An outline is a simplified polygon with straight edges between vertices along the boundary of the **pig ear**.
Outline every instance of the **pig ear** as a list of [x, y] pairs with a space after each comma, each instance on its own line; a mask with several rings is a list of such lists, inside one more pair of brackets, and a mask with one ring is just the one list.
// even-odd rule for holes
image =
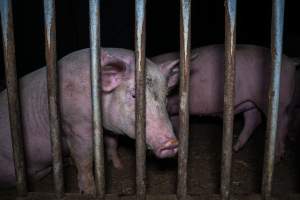
[[102, 67], [102, 72], [101, 76], [102, 80], [102, 91], [105, 92], [110, 92], [116, 88], [122, 83], [125, 71], [126, 71], [126, 67], [123, 65], [119, 63], [110, 63], [110, 64], [103, 66]]
[[102, 67], [102, 91], [105, 92], [110, 92], [119, 86], [123, 80], [124, 71], [125, 71], [124, 67], [120, 65], [116, 64], [111, 64]]
[[[179, 68], [180, 60], [179, 58], [172, 61], [162, 62], [164, 63], [158, 63], [158, 64], [160, 67], [160, 71], [163, 73], [167, 80], [167, 83], [168, 91], [172, 90], [178, 83], [179, 85]], [[197, 52], [195, 55], [195, 53], [191, 55], [190, 62], [192, 63], [198, 56]]]
[[159, 64], [160, 70], [164, 75], [166, 77], [168, 90], [169, 91], [175, 87], [178, 84], [179, 80], [179, 59], [177, 59], [175, 60], [162, 63]]
[[101, 49], [101, 76], [102, 82], [101, 86], [103, 92], [110, 92], [119, 86], [122, 82], [126, 72], [127, 66], [126, 62], [120, 58], [113, 55], [108, 51], [104, 49]]

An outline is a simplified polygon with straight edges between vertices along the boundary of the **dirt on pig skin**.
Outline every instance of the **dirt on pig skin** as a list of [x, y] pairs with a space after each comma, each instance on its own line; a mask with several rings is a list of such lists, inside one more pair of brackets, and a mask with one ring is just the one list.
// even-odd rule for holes
[[[206, 195], [219, 193], [221, 148], [222, 130], [222, 121], [215, 118], [191, 118], [189, 144], [190, 142], [188, 169], [188, 194], [193, 195]], [[231, 191], [233, 195], [260, 193], [263, 160], [265, 122], [256, 129], [254, 134], [242, 150], [233, 154]], [[119, 152], [125, 167], [121, 171], [113, 168], [111, 162], [106, 162], [106, 183], [107, 193], [123, 195], [133, 195], [135, 192], [135, 156], [134, 141], [126, 138], [121, 138]], [[273, 185], [273, 193], [281, 199], [285, 195], [293, 193], [299, 193], [300, 184], [299, 159], [300, 152], [299, 147], [299, 141], [287, 141], [285, 159], [275, 165]], [[147, 155], [147, 194], [169, 194], [176, 193], [177, 167], [177, 158], [160, 160], [148, 152]], [[70, 165], [64, 168], [66, 187], [66, 192], [78, 192], [76, 180], [76, 171], [74, 166]], [[30, 191], [47, 192], [53, 192], [53, 185], [51, 174], [40, 181], [30, 184]], [[236, 140], [243, 124], [242, 116], [238, 116], [235, 120], [234, 136], [234, 140]], [[16, 190], [11, 188], [10, 190], [1, 191], [0, 196], [9, 198], [15, 196]]]

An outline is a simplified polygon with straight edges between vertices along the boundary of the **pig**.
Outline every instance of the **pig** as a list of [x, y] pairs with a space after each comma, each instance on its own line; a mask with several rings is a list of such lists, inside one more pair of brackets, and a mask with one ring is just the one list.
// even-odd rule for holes
[[[82, 49], [74, 52], [64, 57], [58, 62], [59, 78], [60, 82], [59, 93], [61, 116], [63, 157], [71, 155], [77, 169], [78, 186], [81, 193], [95, 194], [95, 186], [93, 172], [93, 145], [90, 73], [90, 49]], [[125, 135], [135, 139], [135, 64], [134, 53], [130, 50], [114, 48], [101, 48], [102, 81], [101, 88], [103, 115], [103, 128], [115, 134]], [[42, 177], [51, 167], [52, 162], [49, 129], [47, 89], [46, 76], [46, 66], [25, 76], [20, 79], [20, 100], [21, 104], [24, 142], [27, 171], [30, 178]], [[158, 158], [165, 158], [175, 156], [177, 152], [178, 143], [166, 110], [166, 98], [168, 81], [157, 65], [146, 58], [146, 143], [148, 148], [152, 150]], [[6, 187], [15, 185], [15, 178], [8, 109], [7, 93], [5, 89], [0, 95], [0, 187]]]
[[[267, 115], [268, 95], [268, 90], [270, 75], [271, 58], [269, 49], [253, 45], [236, 45], [236, 63], [234, 111], [235, 114], [242, 113], [244, 118], [244, 126], [233, 148], [236, 152], [243, 147], [255, 129], [262, 121], [261, 112]], [[224, 72], [224, 45], [217, 44], [202, 47], [192, 50], [191, 55], [190, 78], [189, 109], [190, 115], [203, 116], [212, 116], [223, 117]], [[284, 154], [284, 146], [286, 137], [288, 130], [287, 126], [292, 108], [291, 101], [294, 93], [295, 83], [295, 66], [300, 64], [299, 58], [289, 58], [283, 54], [280, 82], [280, 95], [278, 119], [278, 130], [276, 146], [276, 159], [280, 160]], [[152, 61], [169, 71], [169, 79], [178, 79], [179, 71], [179, 65], [173, 66], [168, 64], [179, 59], [179, 53], [167, 53], [150, 58]], [[175, 129], [178, 129], [179, 98], [179, 94], [176, 90], [168, 97], [167, 110], [171, 117]]]

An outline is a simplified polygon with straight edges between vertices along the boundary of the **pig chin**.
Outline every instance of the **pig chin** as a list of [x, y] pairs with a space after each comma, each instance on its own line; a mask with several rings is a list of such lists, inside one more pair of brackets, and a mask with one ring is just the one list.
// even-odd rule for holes
[[167, 149], [159, 150], [154, 152], [157, 157], [161, 159], [173, 157], [177, 154], [178, 149], [176, 148], [172, 149]]

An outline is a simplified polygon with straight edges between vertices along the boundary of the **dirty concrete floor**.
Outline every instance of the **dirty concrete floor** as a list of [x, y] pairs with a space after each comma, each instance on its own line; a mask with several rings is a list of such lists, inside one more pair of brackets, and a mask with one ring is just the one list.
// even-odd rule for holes
[[[214, 118], [192, 118], [190, 127], [191, 129], [190, 140], [188, 171], [188, 193], [192, 195], [204, 195], [218, 193], [220, 178], [220, 169], [222, 121]], [[260, 192], [262, 171], [265, 123], [258, 127], [253, 135], [243, 149], [233, 155], [232, 185], [231, 189], [233, 194], [247, 194]], [[113, 169], [111, 162], [106, 164], [106, 173], [107, 193], [113, 193], [123, 195], [131, 195], [135, 193], [135, 158], [134, 141], [126, 138], [121, 140], [119, 151], [124, 165], [124, 169], [120, 170]], [[277, 195], [282, 195], [290, 193], [299, 193], [300, 185], [299, 156], [300, 150], [297, 142], [288, 140], [285, 159], [276, 165], [275, 170], [275, 175], [273, 183], [273, 192]], [[157, 160], [154, 155], [148, 152], [147, 161], [147, 192], [150, 194], [170, 194], [176, 192], [177, 159]], [[76, 171], [73, 166], [64, 167], [66, 179], [66, 192], [77, 192], [78, 190], [76, 183]], [[31, 184], [30, 191], [53, 192], [52, 176], [49, 175], [40, 181]], [[243, 120], [240, 116], [235, 121], [234, 138], [236, 141], [238, 134], [242, 130]], [[13, 189], [1, 192], [0, 194], [9, 193], [13, 194], [16, 190]]]

